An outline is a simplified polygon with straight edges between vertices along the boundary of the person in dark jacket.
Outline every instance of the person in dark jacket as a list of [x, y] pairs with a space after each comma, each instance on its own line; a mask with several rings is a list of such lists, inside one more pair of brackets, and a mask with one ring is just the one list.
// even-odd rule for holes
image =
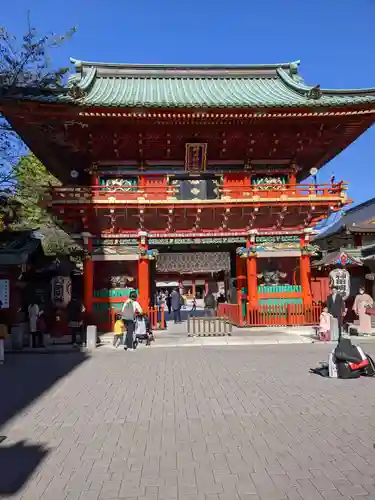
[[172, 293], [168, 292], [166, 298], [166, 305], [168, 310], [168, 314], [171, 314], [171, 294]]
[[346, 307], [345, 302], [342, 296], [334, 286], [331, 291], [331, 295], [328, 296], [327, 300], [327, 304], [328, 312], [337, 320], [338, 326], [338, 330], [339, 340], [341, 336], [343, 321], [346, 311]]
[[71, 332], [72, 338], [72, 342], [73, 346], [77, 346], [77, 336], [79, 336], [82, 344], [86, 342], [84, 331], [84, 318], [85, 308], [81, 300], [76, 297], [72, 297], [67, 309], [68, 309], [69, 327]]
[[216, 302], [215, 296], [213, 294], [211, 290], [209, 290], [204, 298], [204, 305], [206, 313], [206, 315], [211, 316], [215, 316]]
[[178, 289], [177, 288], [172, 291], [171, 296], [171, 308], [173, 312], [174, 322], [175, 323], [181, 323], [181, 297]]

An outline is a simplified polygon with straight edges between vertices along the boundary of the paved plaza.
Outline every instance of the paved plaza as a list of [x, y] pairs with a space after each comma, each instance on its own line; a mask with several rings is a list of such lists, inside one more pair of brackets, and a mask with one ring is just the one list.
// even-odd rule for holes
[[[0, 435], [4, 438], [0, 446], [0, 498], [28, 500], [259, 500], [329, 500], [348, 499], [375, 500], [375, 412], [374, 397], [375, 379], [332, 380], [309, 374], [309, 368], [326, 359], [331, 346], [322, 344], [293, 344], [246, 347], [142, 348], [132, 353], [99, 349], [91, 356], [78, 352], [47, 354], [9, 354], [5, 366], [0, 366]], [[365, 347], [374, 354], [375, 344]]]

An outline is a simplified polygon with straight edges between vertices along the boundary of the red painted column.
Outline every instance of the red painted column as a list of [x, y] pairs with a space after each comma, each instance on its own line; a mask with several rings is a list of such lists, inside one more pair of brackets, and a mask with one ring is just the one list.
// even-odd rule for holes
[[362, 235], [358, 234], [355, 234], [354, 237], [354, 243], [356, 248], [360, 248], [362, 245]]
[[[141, 306], [145, 311], [148, 310], [150, 301], [150, 273], [149, 266], [150, 260], [140, 257], [138, 261], [138, 289], [139, 295], [138, 299]], [[147, 237], [147, 233], [143, 231], [139, 233], [139, 245], [140, 249], [148, 249]]]
[[246, 283], [247, 279], [246, 274], [247, 271], [246, 266], [246, 260], [236, 255], [236, 278], [237, 300], [237, 304], [242, 304], [242, 297], [243, 293], [241, 289], [246, 288]]
[[[247, 300], [251, 307], [256, 307], [258, 304], [258, 293], [257, 270], [257, 263], [256, 256], [251, 256], [247, 258], [247, 283], [248, 293]], [[246, 243], [246, 248], [250, 248], [254, 246], [254, 244], [249, 237]]]
[[[304, 305], [312, 305], [311, 279], [311, 270], [310, 255], [304, 255], [302, 254], [300, 258], [300, 276], [302, 291], [302, 299]], [[301, 236], [301, 248], [308, 243], [306, 236]]]
[[84, 284], [83, 291], [83, 299], [85, 308], [87, 313], [92, 313], [93, 293], [94, 270], [91, 252], [92, 252], [92, 238], [88, 238], [87, 247], [88, 255], [85, 257], [83, 265], [83, 280]]
[[97, 172], [93, 172], [91, 175], [91, 185], [95, 187], [98, 186], [99, 186], [99, 178], [97, 174]]

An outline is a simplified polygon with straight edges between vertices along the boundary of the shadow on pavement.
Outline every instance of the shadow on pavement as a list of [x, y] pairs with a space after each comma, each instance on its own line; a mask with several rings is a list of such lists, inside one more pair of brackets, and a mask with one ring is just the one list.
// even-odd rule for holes
[[[1, 397], [0, 410], [0, 436], [6, 437], [6, 430], [1, 430], [4, 425], [23, 411], [40, 397], [57, 382], [68, 375], [83, 363], [88, 358], [85, 352], [76, 351], [42, 354], [34, 354], [6, 355], [5, 362], [0, 368], [0, 391]], [[39, 445], [29, 445], [22, 441], [16, 444], [6, 446], [6, 440], [2, 443], [0, 438], [0, 495], [7, 494], [10, 489], [14, 494], [24, 483], [38, 465], [46, 456], [48, 450]]]
[[13, 495], [19, 491], [36, 468], [48, 454], [48, 450], [39, 445], [28, 445], [26, 442], [22, 441], [10, 446], [6, 446], [0, 445], [0, 493], [1, 497]]

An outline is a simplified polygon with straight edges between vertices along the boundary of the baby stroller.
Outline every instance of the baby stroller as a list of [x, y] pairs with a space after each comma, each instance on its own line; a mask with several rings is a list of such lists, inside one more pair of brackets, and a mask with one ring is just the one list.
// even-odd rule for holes
[[146, 346], [150, 346], [152, 341], [155, 341], [151, 330], [150, 323], [148, 316], [144, 314], [140, 315], [137, 315], [135, 321], [134, 344], [135, 349], [139, 343], [145, 342]]

